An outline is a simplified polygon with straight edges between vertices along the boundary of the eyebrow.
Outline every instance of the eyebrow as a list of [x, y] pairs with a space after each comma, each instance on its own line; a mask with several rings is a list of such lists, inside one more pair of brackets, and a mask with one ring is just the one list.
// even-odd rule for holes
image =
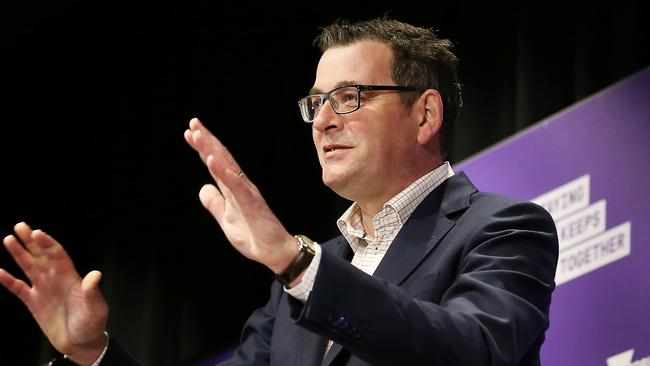
[[[338, 82], [332, 90], [340, 87], [361, 84], [357, 81], [353, 80], [351, 81], [342, 81]], [[314, 87], [309, 90], [309, 94], [315, 94], [324, 93], [321, 89]]]

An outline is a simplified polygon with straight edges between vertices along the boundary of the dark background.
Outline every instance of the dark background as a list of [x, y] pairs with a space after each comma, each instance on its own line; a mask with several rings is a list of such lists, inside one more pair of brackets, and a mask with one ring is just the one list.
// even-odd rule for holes
[[[357, 20], [388, 14], [400, 20], [439, 30], [438, 35], [454, 40], [461, 61], [459, 71], [464, 87], [465, 110], [456, 132], [452, 164], [649, 65], [648, 1], [583, 2], [505, 2], [431, 1], [412, 5], [406, 2], [308, 2], [285, 4], [240, 2], [236, 5], [206, 1], [115, 1], [99, 4], [70, 0], [0, 5], [0, 235], [9, 235], [15, 222], [25, 220], [36, 228], [43, 228], [64, 243], [82, 275], [95, 268], [104, 272], [103, 289], [111, 309], [109, 331], [147, 365], [182, 365], [235, 346], [241, 326], [251, 311], [265, 303], [272, 277], [268, 270], [243, 258], [226, 242], [219, 228], [198, 202], [197, 192], [210, 178], [197, 156], [185, 144], [182, 134], [190, 117], [199, 116], [228, 146], [290, 232], [306, 234], [320, 242], [336, 234], [335, 220], [349, 204], [323, 186], [308, 124], [302, 124], [295, 102], [311, 87], [319, 54], [311, 44], [320, 27], [338, 18]], [[39, 365], [54, 354], [23, 305], [6, 291], [0, 288], [0, 365]], [[7, 253], [0, 250], [0, 266], [18, 275], [19, 271]]]

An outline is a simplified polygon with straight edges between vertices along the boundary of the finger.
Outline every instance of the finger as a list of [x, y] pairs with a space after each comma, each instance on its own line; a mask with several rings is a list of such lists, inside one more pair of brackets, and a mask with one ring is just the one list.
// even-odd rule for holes
[[[225, 201], [230, 205], [238, 207], [249, 187], [256, 188], [245, 176], [241, 171], [236, 173], [223, 165], [218, 163], [214, 157], [209, 155], [206, 164], [211, 175], [215, 181], [218, 188]], [[233, 194], [233, 189], [237, 191], [237, 195]]]
[[[192, 136], [193, 135], [193, 131], [189, 129], [186, 129], [183, 135], [186, 142], [194, 149], [198, 149], [199, 148], [195, 146], [195, 143]], [[200, 153], [201, 152], [197, 150], [197, 152], [198, 152]]]
[[184, 131], [184, 138], [185, 140], [199, 155], [204, 164], [206, 163], [207, 155], [198, 149], [198, 147], [195, 147], [195, 144], [192, 137], [192, 133], [193, 132], [188, 129]]
[[195, 131], [193, 130], [205, 129], [205, 128], [201, 121], [196, 117], [195, 117], [190, 120], [189, 125], [190, 130]]
[[5, 237], [3, 241], [5, 247], [19, 267], [27, 276], [31, 280], [33, 280], [34, 274], [32, 271], [34, 264], [34, 259], [30, 253], [23, 247], [13, 235], [8, 235], [10, 236]]
[[31, 227], [24, 222], [20, 222], [14, 226], [14, 230], [18, 238], [27, 248], [35, 257], [41, 254], [41, 250], [34, 242], [31, 236], [32, 232]]
[[83, 279], [81, 284], [81, 288], [84, 295], [92, 295], [98, 288], [102, 275], [100, 271], [95, 270], [88, 273]]
[[101, 272], [95, 270], [88, 273], [83, 279], [81, 285], [82, 292], [91, 307], [98, 305], [102, 305], [104, 301], [103, 297], [99, 288], [99, 284], [101, 280], [102, 276]]
[[239, 171], [240, 169], [238, 164], [232, 155], [224, 145], [220, 141], [220, 140], [213, 135], [206, 129], [201, 129], [199, 130], [192, 131], [192, 140], [194, 143], [193, 147], [200, 153], [207, 155], [212, 155], [222, 164], [234, 171]]
[[208, 168], [210, 172], [217, 181], [220, 190], [227, 201], [239, 204], [249, 204], [253, 198], [258, 196], [261, 198], [256, 187], [241, 171], [234, 171], [218, 163], [216, 159], [209, 155], [208, 160]]
[[[220, 196], [230, 203], [235, 204], [231, 191], [235, 188], [239, 191], [237, 195], [241, 199], [245, 199], [249, 201], [257, 190], [255, 186], [241, 173], [241, 168], [232, 155], [228, 150], [197, 118], [193, 118], [190, 122], [190, 128], [184, 134], [186, 141], [198, 152], [218, 186], [220, 191]], [[228, 184], [224, 184], [224, 180], [228, 180]]]
[[[201, 127], [194, 127], [194, 130], [189, 129], [184, 132], [184, 137], [186, 141], [199, 155], [203, 163], [207, 165], [207, 157], [211, 155], [214, 156], [231, 169], [237, 171], [241, 170], [234, 158], [221, 142], [205, 128], [197, 122], [196, 123]], [[190, 124], [194, 126], [194, 122]]]
[[19, 222], [14, 226], [14, 230], [18, 239], [19, 239], [24, 243], [28, 241], [31, 241], [31, 234], [32, 230], [30, 226], [24, 222]]
[[199, 193], [199, 197], [202, 204], [213, 216], [221, 226], [225, 210], [225, 201], [223, 196], [219, 190], [215, 186], [210, 184], [205, 184], [201, 189]]
[[62, 245], [50, 235], [39, 229], [32, 231], [31, 237], [34, 243], [39, 246], [42, 252], [50, 256], [58, 256], [66, 253]]
[[17, 279], [7, 272], [4, 269], [0, 268], [0, 283], [12, 293], [16, 296], [27, 306], [29, 299], [29, 294], [30, 288], [24, 281]]
[[208, 158], [210, 172], [217, 170], [212, 176], [219, 176], [218, 184], [221, 195], [225, 200], [229, 206], [233, 206], [245, 217], [250, 219], [260, 215], [263, 212], [270, 211], [269, 207], [257, 188], [245, 175], [234, 172], [217, 164], [210, 158]]
[[186, 129], [183, 134], [185, 140], [189, 145], [193, 147], [192, 132], [190, 129]]
[[76, 271], [74, 264], [62, 245], [56, 240], [48, 234], [41, 230], [36, 229], [32, 233], [32, 237], [35, 243], [40, 247], [43, 254], [42, 257], [48, 261], [47, 264], [48, 267], [55, 265], [57, 266], [57, 271], [61, 273], [67, 273], [78, 279], [80, 278], [79, 274]]
[[[241, 168], [227, 148], [206, 128], [202, 124], [197, 118], [193, 118], [190, 122], [190, 129], [186, 130], [184, 134], [185, 139], [199, 154], [202, 160], [208, 167], [212, 175], [220, 189], [225, 188], [220, 184], [221, 176], [221, 169], [213, 169], [216, 167], [224, 167], [240, 174]], [[211, 155], [218, 165], [212, 164], [212, 170], [208, 161]]]
[[207, 131], [207, 127], [206, 129], [199, 120], [195, 117], [190, 120], [189, 125], [187, 130], [185, 131], [184, 136], [186, 140], [194, 149], [198, 151], [198, 147], [194, 141], [192, 137], [193, 132], [196, 131], [202, 130]]

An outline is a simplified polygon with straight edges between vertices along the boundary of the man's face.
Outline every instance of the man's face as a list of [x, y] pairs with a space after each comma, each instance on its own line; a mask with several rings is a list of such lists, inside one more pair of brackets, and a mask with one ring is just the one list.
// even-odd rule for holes
[[[399, 192], [412, 178], [409, 174], [408, 167], [418, 146], [417, 141], [418, 125], [401, 102], [399, 93], [394, 91], [361, 92], [361, 106], [357, 111], [347, 114], [337, 115], [327, 101], [313, 121], [313, 138], [322, 169], [322, 178], [325, 184], [342, 197], [359, 202], [383, 199]], [[388, 45], [374, 41], [360, 41], [347, 46], [331, 48], [324, 52], [319, 62], [313, 92], [327, 92], [339, 86], [354, 84], [379, 85], [395, 85], [390, 75], [392, 59], [392, 50]]]

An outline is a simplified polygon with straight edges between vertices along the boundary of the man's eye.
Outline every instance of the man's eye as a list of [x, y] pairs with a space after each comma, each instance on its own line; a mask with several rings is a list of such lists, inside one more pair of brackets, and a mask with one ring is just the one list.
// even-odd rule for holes
[[340, 98], [340, 100], [342, 103], [349, 104], [355, 104], [357, 100], [357, 96], [355, 92], [346, 92], [348, 93], [344, 93]]

